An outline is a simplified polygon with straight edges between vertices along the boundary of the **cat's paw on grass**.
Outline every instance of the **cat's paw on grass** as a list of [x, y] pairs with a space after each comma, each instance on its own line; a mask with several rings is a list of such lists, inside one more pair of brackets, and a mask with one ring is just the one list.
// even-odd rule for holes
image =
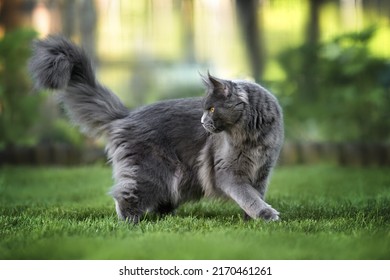
[[270, 207], [262, 209], [259, 213], [258, 216], [258, 217], [262, 218], [267, 221], [278, 221], [280, 219], [279, 216], [280, 213], [278, 211], [271, 207]]

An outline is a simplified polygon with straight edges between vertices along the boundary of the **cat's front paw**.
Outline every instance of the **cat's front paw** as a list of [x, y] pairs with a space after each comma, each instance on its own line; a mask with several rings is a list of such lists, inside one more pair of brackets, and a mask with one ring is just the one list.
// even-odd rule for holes
[[271, 207], [268, 207], [263, 209], [259, 212], [258, 217], [262, 218], [267, 221], [278, 221], [280, 219], [279, 216], [280, 213], [278, 211]]

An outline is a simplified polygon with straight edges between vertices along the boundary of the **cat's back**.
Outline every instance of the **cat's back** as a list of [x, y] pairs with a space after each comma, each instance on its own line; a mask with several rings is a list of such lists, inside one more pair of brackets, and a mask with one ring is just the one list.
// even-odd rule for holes
[[155, 130], [162, 134], [170, 132], [183, 132], [187, 130], [189, 126], [202, 128], [200, 121], [202, 114], [201, 98], [185, 98], [181, 99], [174, 99], [156, 102], [156, 103], [148, 105], [138, 108], [131, 112], [128, 119], [129, 123], [130, 123], [143, 129], [150, 129]]
[[201, 124], [201, 119], [203, 112], [201, 98], [185, 98], [181, 99], [175, 99], [158, 102], [135, 109], [125, 119], [119, 120], [113, 124], [112, 135], [111, 139], [116, 142], [120, 138], [124, 140], [133, 147], [138, 146], [152, 145], [157, 149], [169, 150], [181, 157], [193, 158], [202, 147], [206, 140], [207, 134]]
[[168, 119], [173, 116], [179, 116], [194, 117], [197, 115], [202, 114], [201, 98], [192, 98], [171, 99], [160, 101], [147, 105], [142, 106], [133, 110], [130, 115], [132, 119], [141, 119], [146, 121], [153, 120], [153, 118], [160, 118]]

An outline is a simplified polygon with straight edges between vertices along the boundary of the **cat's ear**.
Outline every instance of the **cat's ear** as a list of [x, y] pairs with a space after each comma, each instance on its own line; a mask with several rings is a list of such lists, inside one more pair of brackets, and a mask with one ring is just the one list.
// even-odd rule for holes
[[[208, 88], [213, 88], [213, 86], [211, 82], [208, 77], [208, 74], [207, 76], [202, 74], [203, 73], [199, 72], [198, 73], [200, 76], [205, 87]], [[208, 73], [209, 75], [209, 72]]]
[[208, 76], [207, 76], [209, 84], [211, 84], [215, 94], [222, 94], [226, 97], [229, 97], [231, 94], [231, 83], [232, 82], [217, 78], [213, 76], [208, 72]]

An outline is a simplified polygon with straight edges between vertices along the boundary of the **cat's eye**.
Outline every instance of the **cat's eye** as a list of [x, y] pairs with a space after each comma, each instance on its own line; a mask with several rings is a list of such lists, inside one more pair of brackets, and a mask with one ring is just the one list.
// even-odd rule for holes
[[210, 107], [209, 111], [210, 113], [214, 113], [215, 109], [214, 107]]

